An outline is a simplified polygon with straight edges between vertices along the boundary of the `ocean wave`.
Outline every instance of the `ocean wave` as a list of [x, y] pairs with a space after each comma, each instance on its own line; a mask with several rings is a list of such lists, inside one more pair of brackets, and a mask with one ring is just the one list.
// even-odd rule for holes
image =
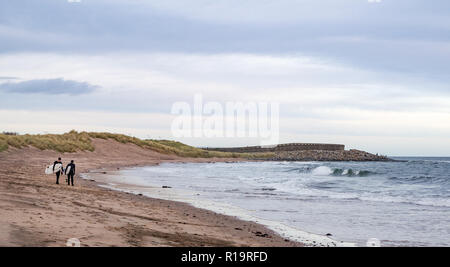
[[[356, 201], [389, 203], [408, 204], [422, 206], [445, 207], [450, 207], [450, 198], [435, 197], [437, 198], [429, 197], [422, 198], [402, 196], [394, 196], [365, 193], [348, 192], [344, 193], [328, 191], [329, 189], [333, 189], [336, 185], [331, 182], [324, 182], [320, 183], [315, 183], [308, 188], [288, 188], [284, 186], [280, 186], [276, 192], [288, 192], [302, 198], [304, 201], [318, 199], [330, 199], [348, 201]], [[282, 197], [288, 199], [289, 196]]]
[[365, 201], [381, 202], [390, 203], [396, 203], [411, 204], [423, 206], [445, 207], [450, 207], [450, 199], [438, 198], [432, 198], [412, 199], [404, 197], [382, 196], [383, 197], [377, 196], [362, 196], [364, 197], [359, 197], [360, 200]]
[[331, 175], [336, 176], [346, 176], [351, 177], [355, 176], [364, 177], [376, 174], [376, 172], [374, 172], [366, 170], [354, 170], [352, 169], [332, 168], [325, 166], [321, 166], [312, 170], [312, 174], [314, 175], [321, 176], [327, 176]]
[[375, 174], [377, 173], [365, 170], [361, 170], [345, 169], [341, 169], [337, 168], [333, 170], [333, 175], [336, 176], [348, 176], [350, 177], [355, 176], [364, 177]]
[[312, 174], [314, 175], [321, 176], [327, 176], [332, 174], [333, 172], [333, 170], [329, 167], [325, 166], [321, 166], [312, 170]]
[[[450, 207], [450, 198], [446, 198], [442, 196], [443, 195], [434, 197], [433, 196], [421, 197], [405, 195], [401, 196], [393, 196], [388, 192], [383, 193], [379, 192], [340, 192], [335, 190], [342, 190], [342, 181], [316, 181], [308, 183], [306, 187], [295, 184], [293, 182], [278, 184], [271, 184], [272, 187], [278, 189], [275, 191], [281, 198], [280, 192], [286, 192], [303, 198], [312, 200], [317, 199], [330, 199], [348, 201], [380, 202], [385, 203], [409, 204], [423, 206], [446, 207]], [[282, 197], [289, 197], [287, 195]]]
[[289, 174], [289, 172], [304, 173], [310, 172], [315, 169], [314, 168], [309, 166], [304, 166], [306, 167], [294, 168], [290, 168], [284, 171], [284, 172], [288, 172]]
[[[437, 198], [430, 197], [418, 198], [412, 198], [404, 196], [373, 195], [368, 194], [350, 193], [337, 193], [317, 190], [316, 192], [308, 191], [307, 195], [314, 198], [324, 198], [340, 200], [357, 201], [378, 202], [387, 203], [410, 204], [421, 206], [446, 207], [450, 207], [450, 199], [448, 198], [437, 197]], [[326, 184], [322, 188], [326, 189]], [[321, 189], [318, 186], [317, 189]]]
[[311, 197], [317, 197], [333, 199], [344, 200], [353, 200], [373, 202], [391, 203], [406, 204], [411, 204], [421, 206], [446, 207], [450, 207], [450, 199], [448, 198], [436, 197], [438, 198], [429, 197], [419, 198], [403, 196], [374, 195], [367, 194], [351, 193], [345, 193], [317, 192], [315, 193], [309, 192]]
[[310, 185], [310, 187], [311, 187], [319, 189], [331, 189], [336, 188], [336, 185], [338, 185], [334, 182], [317, 182], [315, 183]]
[[442, 185], [450, 183], [450, 179], [447, 177], [438, 177], [427, 175], [414, 175], [416, 176], [404, 177], [400, 177], [396, 176], [390, 177], [387, 179], [395, 183], [420, 184], [442, 184]]

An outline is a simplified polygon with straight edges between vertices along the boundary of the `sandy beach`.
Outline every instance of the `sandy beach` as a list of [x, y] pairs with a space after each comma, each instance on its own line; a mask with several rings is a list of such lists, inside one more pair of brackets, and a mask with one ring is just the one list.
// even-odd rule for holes
[[[78, 238], [83, 246], [301, 246], [301, 244], [287, 240], [263, 226], [205, 210], [196, 208], [184, 203], [155, 199], [114, 191], [99, 187], [96, 181], [84, 180], [79, 177], [81, 173], [115, 170], [125, 167], [154, 165], [164, 162], [202, 162], [233, 161], [237, 159], [192, 159], [162, 154], [130, 144], [123, 144], [110, 140], [94, 139], [95, 152], [61, 153], [29, 147], [22, 149], [10, 148], [0, 154], [0, 246], [65, 246], [68, 238]], [[65, 165], [72, 159], [77, 163], [77, 173], [74, 187], [66, 186], [64, 175], [60, 181], [60, 185], [56, 185], [54, 175], [44, 175], [44, 168], [61, 155]]]

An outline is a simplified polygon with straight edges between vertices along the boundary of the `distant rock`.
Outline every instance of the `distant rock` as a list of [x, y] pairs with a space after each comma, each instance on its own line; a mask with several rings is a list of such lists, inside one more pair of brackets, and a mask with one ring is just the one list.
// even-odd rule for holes
[[333, 151], [319, 150], [288, 151], [284, 151], [276, 152], [275, 157], [271, 160], [282, 161], [394, 161], [387, 157], [373, 154], [364, 151], [352, 149], [352, 150]]

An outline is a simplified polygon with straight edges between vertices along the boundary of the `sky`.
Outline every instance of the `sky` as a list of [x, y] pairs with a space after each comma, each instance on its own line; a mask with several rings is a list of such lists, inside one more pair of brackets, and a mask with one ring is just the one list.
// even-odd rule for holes
[[347, 147], [394, 156], [450, 156], [450, 2], [446, 0], [383, 0], [376, 2], [365, 0], [164, 0], [82, 0], [78, 2], [63, 0], [16, 0], [0, 2], [0, 131], [15, 131], [21, 133], [60, 133], [72, 130], [105, 131], [128, 134], [142, 138], [176, 139], [197, 146], [228, 146], [257, 145], [257, 140], [245, 138], [175, 138], [171, 132], [171, 106], [178, 101], [193, 103], [194, 94], [202, 94], [204, 101], [278, 102], [280, 106], [280, 143], [295, 142], [345, 143]]

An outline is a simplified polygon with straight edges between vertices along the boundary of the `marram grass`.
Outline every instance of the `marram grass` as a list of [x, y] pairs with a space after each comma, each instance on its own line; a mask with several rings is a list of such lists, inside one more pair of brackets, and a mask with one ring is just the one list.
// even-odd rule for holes
[[28, 146], [32, 146], [42, 150], [52, 150], [60, 152], [92, 151], [95, 150], [91, 142], [91, 139], [87, 133], [78, 133], [72, 130], [72, 132], [59, 135], [50, 134], [40, 135], [10, 135], [0, 134], [0, 151], [6, 150], [9, 146], [17, 148], [23, 148]]
[[219, 158], [237, 158], [260, 159], [273, 157], [274, 153], [235, 153], [227, 152], [209, 151], [187, 145], [176, 141], [160, 140], [143, 140], [138, 138], [120, 134], [89, 132], [81, 132], [71, 131], [71, 132], [59, 135], [52, 134], [38, 135], [12, 135], [0, 134], [0, 152], [7, 150], [9, 147], [22, 148], [32, 146], [42, 150], [52, 150], [60, 152], [95, 151], [95, 148], [92, 143], [92, 138], [106, 139], [111, 139], [124, 144], [134, 144], [145, 149], [156, 151], [160, 153], [177, 155], [183, 157], [206, 158], [218, 157]]

